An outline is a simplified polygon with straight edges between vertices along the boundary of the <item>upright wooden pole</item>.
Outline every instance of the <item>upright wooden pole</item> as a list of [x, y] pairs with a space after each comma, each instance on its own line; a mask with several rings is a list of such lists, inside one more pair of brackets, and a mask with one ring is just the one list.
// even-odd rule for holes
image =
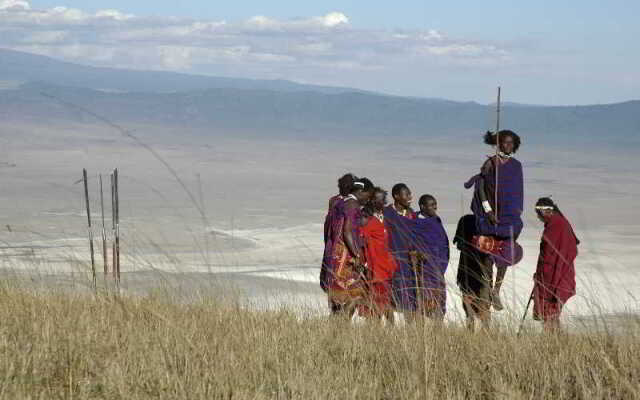
[[110, 175], [111, 196], [112, 226], [112, 235], [114, 239], [112, 243], [112, 275], [113, 279], [117, 284], [117, 267], [116, 246], [115, 242], [116, 230], [116, 219], [115, 212], [116, 214], [115, 199], [115, 192], [114, 175], [112, 172]]
[[108, 259], [106, 237], [105, 219], [104, 208], [104, 200], [103, 185], [102, 174], [99, 174], [99, 184], [100, 196], [102, 231], [102, 253], [103, 259], [104, 278], [105, 286], [107, 282], [108, 270]]
[[83, 169], [84, 194], [86, 207], [89, 240], [91, 260], [92, 276], [92, 280], [94, 291], [97, 287], [96, 282], [96, 273], [95, 266], [94, 249], [93, 236], [91, 220], [90, 207], [88, 189], [88, 182], [87, 173], [86, 169]]
[[116, 258], [117, 272], [117, 278], [116, 282], [119, 290], [120, 284], [121, 275], [120, 254], [120, 248], [119, 225], [119, 196], [118, 173], [117, 167], [114, 171], [114, 189], [115, 201], [115, 235]]

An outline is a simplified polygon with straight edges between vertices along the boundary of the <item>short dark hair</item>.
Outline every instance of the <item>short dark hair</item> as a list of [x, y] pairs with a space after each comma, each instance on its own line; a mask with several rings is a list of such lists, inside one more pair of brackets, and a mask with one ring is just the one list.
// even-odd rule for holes
[[374, 185], [368, 178], [364, 177], [355, 181], [352, 188], [351, 193], [355, 193], [359, 190], [367, 191], [368, 192], [374, 190]]
[[392, 197], [396, 197], [395, 196], [400, 194], [401, 190], [405, 189], [409, 191], [411, 191], [405, 183], [396, 183], [392, 188]]
[[[561, 211], [555, 202], [549, 197], [542, 197], [538, 199], [536, 203], [536, 207], [542, 206], [543, 207], [553, 207], [554, 212], [555, 212], [559, 214], [564, 218], [566, 218]], [[576, 235], [576, 243], [580, 245], [580, 240], [579, 240]], [[539, 213], [538, 209], [536, 212]]]
[[434, 196], [433, 196], [429, 194], [423, 194], [419, 199], [419, 200], [418, 204], [420, 205], [425, 204], [429, 200], [437, 201]]
[[345, 195], [351, 193], [353, 186], [353, 182], [357, 180], [357, 177], [351, 173], [347, 173], [340, 178], [338, 180], [338, 185], [340, 192], [341, 195]]
[[[513, 153], [517, 152], [521, 144], [521, 139], [519, 135], [514, 132], [510, 130], [500, 130], [499, 134], [501, 138], [505, 136], [511, 136], [514, 142], [514, 146]], [[487, 131], [484, 136], [484, 144], [495, 146], [497, 143], [497, 136], [495, 132]]]
[[381, 193], [387, 195], [387, 191], [386, 191], [380, 187], [376, 186], [372, 188], [372, 196], [366, 205], [365, 204], [364, 210], [367, 215], [372, 216], [374, 212], [373, 207], [373, 201], [375, 197], [376, 194]]
[[552, 207], [554, 211], [559, 213], [561, 214], [560, 210], [553, 200], [549, 197], [543, 197], [538, 199], [536, 203], [536, 207]]
[[378, 193], [382, 193], [386, 195], [388, 194], [387, 191], [380, 187], [376, 186], [373, 189], [373, 193], [374, 195]]
[[357, 181], [364, 183], [364, 191], [373, 191], [374, 187], [374, 185], [372, 181], [365, 177], [361, 178]]

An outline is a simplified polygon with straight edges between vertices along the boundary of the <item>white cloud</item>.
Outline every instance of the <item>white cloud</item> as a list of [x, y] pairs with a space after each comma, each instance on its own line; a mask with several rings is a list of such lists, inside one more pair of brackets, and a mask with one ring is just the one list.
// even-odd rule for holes
[[134, 14], [126, 14], [114, 9], [108, 9], [104, 10], [100, 10], [94, 15], [99, 18], [103, 17], [106, 18], [111, 18], [115, 20], [122, 21], [134, 18]]
[[265, 78], [283, 78], [294, 76], [307, 81], [337, 79], [335, 72], [350, 73], [357, 78], [358, 71], [369, 73], [384, 71], [402, 73], [403, 64], [418, 70], [436, 65], [441, 67], [466, 65], [475, 66], [487, 66], [503, 64], [511, 58], [507, 51], [496, 44], [469, 39], [456, 39], [436, 30], [414, 30], [396, 31], [359, 29], [352, 26], [348, 16], [338, 10], [324, 15], [293, 19], [280, 19], [267, 16], [255, 16], [239, 22], [170, 17], [143, 17], [112, 9], [102, 10], [94, 13], [62, 6], [49, 9], [35, 9], [25, 0], [0, 0], [0, 47], [29, 51], [70, 61], [97, 65], [141, 69], [156, 69]]
[[22, 0], [0, 0], [0, 10], [28, 10], [30, 9], [30, 5], [28, 1]]
[[316, 19], [323, 25], [328, 27], [332, 27], [343, 24], [349, 24], [349, 19], [345, 14], [338, 12], [332, 12], [322, 17]]

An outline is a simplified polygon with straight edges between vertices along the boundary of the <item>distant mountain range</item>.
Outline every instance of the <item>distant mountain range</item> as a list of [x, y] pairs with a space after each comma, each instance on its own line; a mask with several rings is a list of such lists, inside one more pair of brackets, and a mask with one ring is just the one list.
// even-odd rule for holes
[[336, 93], [360, 91], [355, 89], [301, 84], [285, 80], [259, 80], [184, 74], [172, 72], [154, 71], [143, 71], [85, 66], [61, 61], [44, 56], [4, 49], [0, 49], [0, 81], [21, 83], [35, 81], [47, 82], [55, 85], [85, 88], [107, 91], [122, 92], [141, 92], [164, 93], [220, 88], [286, 91], [312, 91], [322, 93]]
[[[122, 124], [141, 124], [193, 129], [212, 134], [237, 134], [309, 137], [365, 137], [370, 135], [390, 137], [461, 137], [472, 133], [478, 135], [493, 123], [493, 106], [469, 102], [389, 96], [352, 89], [305, 85], [287, 81], [269, 81], [211, 77], [161, 72], [145, 72], [81, 66], [20, 52], [0, 50], [0, 81], [5, 83], [5, 89], [0, 91], [0, 116], [4, 121], [23, 120], [45, 123], [49, 121], [91, 121], [92, 117], [65, 103], [80, 105]], [[614, 104], [585, 106], [533, 106], [518, 104], [504, 104], [502, 125], [525, 135], [527, 141], [545, 140], [574, 141], [640, 143], [640, 100]]]

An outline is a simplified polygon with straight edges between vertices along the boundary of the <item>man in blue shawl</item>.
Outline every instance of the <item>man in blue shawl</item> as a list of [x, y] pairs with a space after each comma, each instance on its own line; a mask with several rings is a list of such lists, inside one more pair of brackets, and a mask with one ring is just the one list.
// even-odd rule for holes
[[522, 257], [522, 248], [516, 242], [523, 228], [523, 223], [521, 217], [524, 202], [522, 164], [513, 156], [519, 148], [521, 141], [519, 136], [514, 131], [504, 130], [497, 133], [487, 132], [484, 139], [485, 143], [489, 145], [498, 146], [498, 154], [488, 158], [481, 168], [481, 172], [473, 177], [465, 184], [466, 188], [474, 187], [474, 193], [471, 208], [476, 220], [476, 228], [477, 236], [474, 236], [474, 245], [487, 256], [482, 261], [491, 267], [495, 263], [497, 267], [497, 276], [491, 292], [491, 302], [495, 310], [502, 310], [503, 306], [500, 297], [500, 290], [508, 267], [517, 264]]
[[385, 227], [389, 233], [389, 246], [397, 267], [392, 278], [392, 299], [396, 310], [400, 312], [407, 312], [411, 313], [415, 311], [415, 280], [410, 258], [411, 252], [415, 250], [415, 243], [413, 237], [413, 230], [411, 222], [417, 217], [411, 208], [412, 195], [410, 190], [405, 183], [398, 183], [392, 187], [393, 203], [383, 209]]
[[446, 288], [445, 275], [449, 262], [450, 255], [449, 240], [440, 218], [437, 214], [437, 201], [432, 195], [426, 194], [419, 198], [420, 211], [416, 219], [412, 221], [414, 238], [416, 242], [417, 258], [415, 267], [418, 280], [416, 286], [416, 294], [417, 308], [427, 316], [436, 319], [442, 319], [446, 311]]

